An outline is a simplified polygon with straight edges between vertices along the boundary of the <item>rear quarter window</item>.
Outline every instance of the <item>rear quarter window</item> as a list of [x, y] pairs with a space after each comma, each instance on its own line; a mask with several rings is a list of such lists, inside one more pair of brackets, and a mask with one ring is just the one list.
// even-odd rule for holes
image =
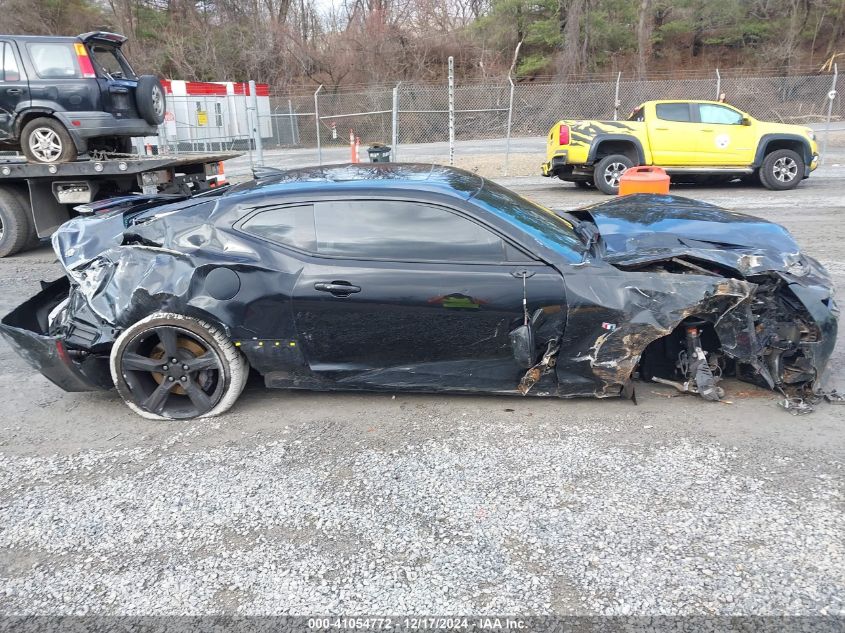
[[27, 48], [35, 70], [40, 78], [49, 79], [77, 78], [81, 76], [72, 43], [44, 42], [46, 43], [30, 43]]
[[240, 230], [272, 242], [302, 250], [312, 252], [316, 250], [316, 237], [313, 206], [309, 204], [274, 208], [260, 211], [246, 219], [240, 226]]
[[667, 121], [684, 122], [690, 122], [691, 120], [689, 103], [665, 103], [656, 105], [656, 114], [657, 118]]

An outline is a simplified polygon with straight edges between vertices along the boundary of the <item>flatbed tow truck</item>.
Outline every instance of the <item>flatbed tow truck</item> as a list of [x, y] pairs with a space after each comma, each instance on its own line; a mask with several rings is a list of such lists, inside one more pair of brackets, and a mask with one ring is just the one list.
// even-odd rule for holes
[[72, 162], [55, 164], [35, 164], [16, 156], [0, 157], [0, 258], [34, 247], [40, 240], [48, 237], [63, 223], [76, 214], [75, 207], [108, 198], [136, 194], [152, 195], [161, 194], [197, 194], [225, 184], [223, 162], [242, 155], [236, 152], [215, 153], [184, 153], [168, 155], [105, 154]]

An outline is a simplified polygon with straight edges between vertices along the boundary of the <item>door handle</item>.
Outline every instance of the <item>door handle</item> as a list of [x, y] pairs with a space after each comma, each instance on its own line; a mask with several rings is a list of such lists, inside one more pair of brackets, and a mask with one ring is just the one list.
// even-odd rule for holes
[[713, 129], [703, 129], [700, 131], [705, 132], [713, 132]]
[[361, 291], [361, 287], [353, 285], [346, 281], [334, 281], [330, 282], [316, 282], [314, 285], [315, 290], [324, 292], [328, 292], [335, 296], [344, 297], [353, 293], [357, 293]]
[[10, 88], [6, 90], [7, 94], [14, 95], [19, 95], [23, 93], [22, 89], [18, 88]]
[[654, 129], [657, 131], [668, 131], [668, 128], [666, 127], [655, 127]]

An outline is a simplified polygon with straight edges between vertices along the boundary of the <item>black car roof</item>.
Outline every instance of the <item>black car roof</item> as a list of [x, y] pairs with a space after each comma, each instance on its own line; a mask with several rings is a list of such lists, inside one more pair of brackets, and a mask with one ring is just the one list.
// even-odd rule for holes
[[231, 196], [276, 193], [296, 193], [317, 190], [321, 192], [332, 190], [358, 190], [385, 189], [439, 192], [467, 199], [471, 197], [483, 187], [484, 179], [473, 173], [452, 167], [429, 164], [379, 163], [359, 163], [311, 167], [287, 171], [233, 187], [226, 195]]

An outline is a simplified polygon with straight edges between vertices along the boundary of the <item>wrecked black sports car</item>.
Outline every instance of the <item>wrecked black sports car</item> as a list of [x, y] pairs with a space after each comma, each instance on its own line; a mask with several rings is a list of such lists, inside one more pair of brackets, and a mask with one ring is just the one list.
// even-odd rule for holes
[[243, 390], [250, 367], [269, 387], [359, 390], [474, 391], [551, 396], [633, 396], [632, 378], [665, 382], [715, 401], [722, 396], [719, 379], [727, 374], [783, 392], [817, 391], [836, 338], [838, 313], [828, 275], [780, 225], [675, 196], [634, 195], [568, 213], [554, 213], [494, 183], [462, 170], [430, 165], [371, 164], [324, 167], [268, 174], [248, 183], [189, 198], [158, 196], [100, 202], [60, 228], [52, 243], [67, 273], [3, 318], [0, 330], [22, 356], [60, 387], [70, 391], [116, 388], [131, 408], [147, 418], [167, 419], [217, 415], [228, 409]]

